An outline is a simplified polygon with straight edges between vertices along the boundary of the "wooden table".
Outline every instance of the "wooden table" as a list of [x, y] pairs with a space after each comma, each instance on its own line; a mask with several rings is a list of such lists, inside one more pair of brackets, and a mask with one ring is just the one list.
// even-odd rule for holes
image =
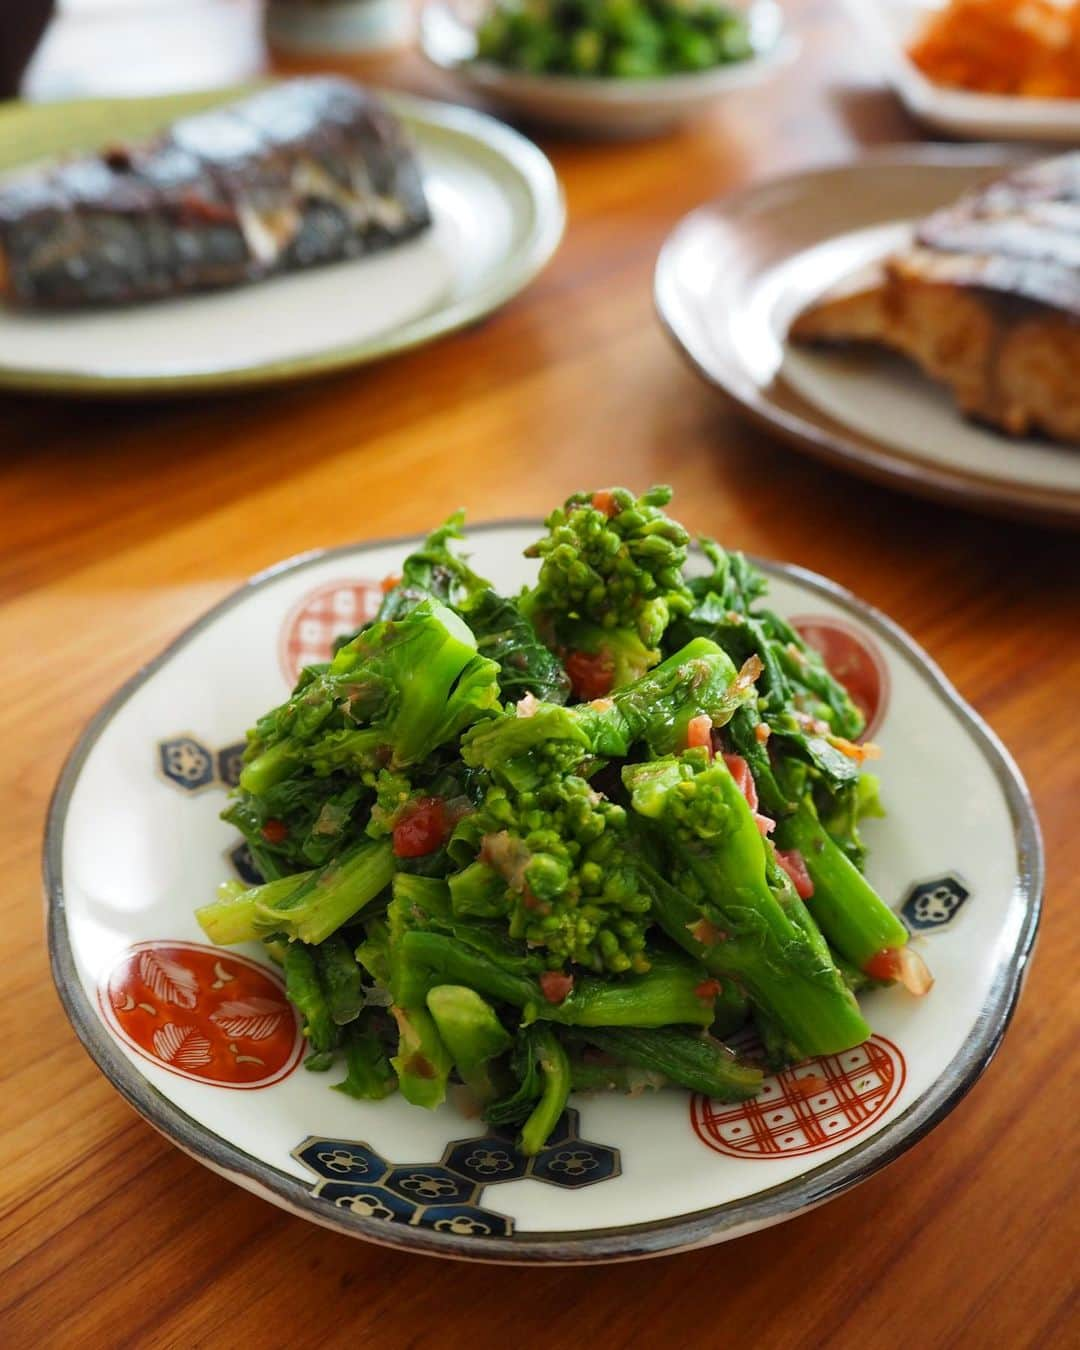
[[[6, 883], [0, 1115], [0, 1343], [10, 1346], [470, 1346], [709, 1346], [743, 1341], [771, 1346], [1064, 1346], [1077, 1233], [1069, 1063], [1076, 1042], [1080, 595], [1076, 539], [924, 505], [827, 471], [744, 427], [687, 369], [660, 330], [650, 304], [653, 261], [666, 232], [689, 206], [754, 177], [915, 134], [886, 93], [867, 80], [850, 30], [823, 0], [798, 4], [807, 50], [797, 68], [688, 133], [648, 144], [605, 146], [546, 142], [567, 189], [570, 225], [557, 259], [527, 293], [477, 329], [384, 365], [277, 392], [151, 405], [0, 400], [0, 631], [6, 669], [0, 740], [5, 752], [0, 863]], [[682, 518], [731, 544], [826, 572], [891, 614], [924, 645], [1015, 752], [1039, 805], [1049, 854], [1050, 892], [1038, 960], [999, 1061], [931, 1138], [867, 1184], [817, 1212], [730, 1245], [635, 1266], [517, 1271], [411, 1258], [324, 1232], [251, 1197], [183, 1156], [131, 1112], [81, 1051], [50, 986], [42, 933], [38, 852], [46, 800], [63, 757], [84, 721], [121, 680], [247, 574], [301, 549], [424, 528], [460, 501], [478, 518], [539, 512], [580, 484], [673, 482]], [[398, 83], [438, 89], [410, 58], [389, 67]]]

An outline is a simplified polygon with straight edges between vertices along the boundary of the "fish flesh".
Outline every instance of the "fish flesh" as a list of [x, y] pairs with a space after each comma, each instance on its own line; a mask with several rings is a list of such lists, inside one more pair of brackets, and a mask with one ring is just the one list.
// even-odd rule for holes
[[431, 219], [415, 154], [401, 123], [377, 97], [347, 80], [316, 76], [278, 84], [235, 102], [178, 120], [151, 141], [113, 147], [7, 180], [0, 188], [0, 296], [16, 307], [48, 309], [125, 304], [252, 282], [274, 275], [368, 254], [410, 238], [430, 225]]
[[963, 413], [1015, 437], [1037, 433], [1080, 446], [1080, 151], [1020, 168], [921, 221], [909, 246], [847, 280], [800, 314], [789, 329], [791, 339], [816, 343], [875, 343], [903, 354], [931, 377], [947, 385]]

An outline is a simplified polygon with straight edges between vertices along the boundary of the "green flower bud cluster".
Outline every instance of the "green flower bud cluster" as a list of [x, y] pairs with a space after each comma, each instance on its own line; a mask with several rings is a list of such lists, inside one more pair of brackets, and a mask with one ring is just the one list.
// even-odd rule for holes
[[723, 838], [732, 828], [731, 809], [720, 791], [716, 776], [719, 771], [711, 768], [696, 777], [680, 780], [669, 790], [665, 805], [666, 822], [682, 838], [714, 842]]
[[477, 53], [480, 59], [527, 72], [626, 79], [657, 78], [674, 72], [699, 70], [748, 58], [754, 52], [743, 12], [701, 0], [494, 0], [477, 29]]
[[367, 728], [355, 730], [344, 729], [327, 732], [298, 752], [302, 762], [308, 765], [317, 777], [325, 777], [336, 772], [345, 772], [369, 788], [375, 787], [389, 753], [380, 734]]
[[587, 735], [577, 723], [573, 712], [562, 707], [545, 705], [529, 716], [505, 716], [476, 723], [461, 739], [462, 756], [467, 765], [485, 768], [497, 781], [507, 783], [519, 790], [535, 786], [540, 781], [575, 772], [588, 755], [590, 747]]
[[549, 534], [526, 552], [542, 559], [539, 581], [532, 602], [537, 613], [582, 619], [604, 629], [632, 629], [647, 647], [656, 647], [674, 613], [688, 613], [692, 600], [680, 572], [686, 560], [689, 537], [685, 529], [662, 511], [672, 495], [669, 487], [655, 487], [637, 499], [627, 489], [615, 488], [602, 492], [574, 494], [546, 520]]
[[[628, 824], [625, 810], [596, 792], [584, 778], [551, 777], [532, 790], [515, 792], [499, 786], [490, 788], [478, 817], [487, 835], [520, 842], [520, 847], [505, 850], [512, 863], [507, 881], [511, 935], [541, 950], [550, 969], [574, 962], [598, 972], [642, 972], [649, 968], [644, 953], [651, 898], [641, 885], [628, 852]], [[488, 847], [498, 866], [499, 847]]]
[[627, 766], [623, 771], [623, 783], [631, 791], [634, 810], [643, 817], [662, 822], [665, 829], [685, 843], [716, 844], [737, 826], [729, 795], [730, 775], [723, 763], [712, 762], [707, 748], [698, 747], [678, 755]]

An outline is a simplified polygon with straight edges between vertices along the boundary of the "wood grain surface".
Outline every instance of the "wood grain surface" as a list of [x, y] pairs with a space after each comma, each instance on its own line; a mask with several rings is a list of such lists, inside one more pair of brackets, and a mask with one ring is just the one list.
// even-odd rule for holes
[[[838, 10], [814, 0], [792, 6], [806, 39], [803, 59], [773, 86], [746, 94], [692, 131], [654, 142], [602, 146], [544, 140], [568, 192], [569, 233], [553, 265], [522, 297], [478, 328], [390, 363], [308, 385], [226, 399], [139, 405], [0, 399], [0, 634], [2, 638], [0, 873], [5, 881], [0, 1032], [0, 1343], [7, 1347], [406, 1346], [673, 1346], [1043, 1347], [1076, 1344], [1076, 982], [1080, 857], [1080, 570], [1076, 537], [995, 522], [905, 499], [810, 463], [740, 424], [678, 358], [651, 312], [652, 263], [667, 231], [691, 205], [756, 177], [917, 134], [874, 79]], [[43, 936], [38, 857], [46, 800], [65, 753], [90, 714], [122, 680], [247, 574], [303, 549], [425, 528], [460, 502], [477, 518], [539, 512], [578, 485], [674, 483], [680, 517], [732, 545], [823, 571], [890, 614], [927, 647], [1014, 752], [1037, 800], [1048, 849], [1049, 895], [1038, 954], [1014, 1025], [984, 1078], [933, 1135], [882, 1174], [823, 1209], [732, 1244], [637, 1265], [582, 1269], [497, 1269], [394, 1254], [291, 1218], [190, 1161], [132, 1113], [81, 1050], [50, 987]], [[385, 64], [394, 83], [445, 93], [410, 57]]]

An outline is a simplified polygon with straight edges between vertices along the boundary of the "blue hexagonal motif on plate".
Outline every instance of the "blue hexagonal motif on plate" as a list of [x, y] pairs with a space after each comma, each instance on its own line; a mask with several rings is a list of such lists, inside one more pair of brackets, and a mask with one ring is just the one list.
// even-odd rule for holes
[[417, 1209], [415, 1205], [381, 1186], [344, 1182], [323, 1182], [316, 1187], [316, 1193], [341, 1208], [364, 1217], [383, 1221], [410, 1224], [416, 1221]]
[[545, 1148], [532, 1160], [531, 1174], [535, 1179], [568, 1188], [577, 1188], [608, 1179], [620, 1171], [617, 1149], [574, 1138], [563, 1144]]
[[250, 848], [246, 841], [242, 841], [229, 850], [226, 856], [233, 869], [241, 880], [252, 886], [261, 884], [264, 879], [256, 865], [252, 856]]
[[518, 1179], [526, 1175], [529, 1162], [509, 1143], [494, 1136], [482, 1139], [473, 1139], [451, 1144], [444, 1155], [444, 1163], [455, 1171], [481, 1185], [497, 1182]]
[[970, 896], [970, 889], [954, 875], [947, 875], [912, 886], [900, 910], [910, 928], [917, 931], [928, 931], [944, 927], [952, 921]]
[[243, 757], [246, 747], [246, 742], [238, 742], [220, 749], [217, 753], [217, 776], [221, 783], [228, 788], [233, 788], [238, 785], [243, 764]]
[[179, 735], [158, 743], [158, 754], [161, 771], [166, 778], [185, 791], [197, 791], [212, 784], [215, 779], [214, 757], [209, 749], [191, 735]]
[[469, 1202], [474, 1198], [476, 1184], [443, 1167], [426, 1165], [410, 1165], [393, 1168], [382, 1183], [389, 1189], [412, 1201], [423, 1204], [447, 1204], [455, 1202]]
[[394, 1164], [363, 1142], [310, 1136], [292, 1154], [320, 1177], [313, 1187], [314, 1194], [363, 1217], [422, 1226], [460, 1236], [507, 1236], [513, 1233], [513, 1220], [481, 1205], [484, 1187], [527, 1177], [556, 1186], [576, 1188], [618, 1176], [621, 1168], [618, 1149], [580, 1138], [578, 1112], [568, 1107], [557, 1124], [545, 1148], [534, 1157], [525, 1157], [505, 1130], [449, 1143], [439, 1163]]
[[424, 1211], [423, 1222], [437, 1231], [447, 1232], [462, 1236], [486, 1237], [491, 1236], [508, 1236], [512, 1231], [512, 1221], [504, 1216], [472, 1206], [432, 1206]]
[[294, 1156], [319, 1175], [329, 1180], [370, 1181], [380, 1181], [388, 1169], [388, 1165], [381, 1156], [364, 1144], [352, 1141], [310, 1137], [293, 1152]]

